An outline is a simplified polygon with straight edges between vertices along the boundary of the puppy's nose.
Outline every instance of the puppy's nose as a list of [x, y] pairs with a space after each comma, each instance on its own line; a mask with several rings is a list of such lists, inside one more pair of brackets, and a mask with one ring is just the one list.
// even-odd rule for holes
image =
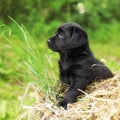
[[50, 39], [46, 42], [50, 43], [51, 40]]

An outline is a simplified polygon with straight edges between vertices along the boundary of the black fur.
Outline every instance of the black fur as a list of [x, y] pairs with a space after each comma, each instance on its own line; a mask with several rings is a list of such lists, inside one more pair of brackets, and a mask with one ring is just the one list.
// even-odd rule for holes
[[67, 109], [67, 104], [75, 102], [76, 99], [80, 92], [78, 89], [85, 90], [86, 86], [95, 81], [98, 80], [110, 78], [113, 76], [112, 72], [102, 63], [95, 58], [89, 47], [88, 41], [87, 34], [84, 29], [80, 27], [77, 23], [71, 22], [69, 22], [64, 24], [58, 28], [55, 36], [51, 37], [48, 41], [48, 45], [50, 49], [59, 53], [60, 55], [59, 65], [60, 77], [60, 81], [69, 85], [70, 85], [70, 87], [66, 93], [65, 97], [64, 97], [63, 101], [59, 102], [59, 105]]

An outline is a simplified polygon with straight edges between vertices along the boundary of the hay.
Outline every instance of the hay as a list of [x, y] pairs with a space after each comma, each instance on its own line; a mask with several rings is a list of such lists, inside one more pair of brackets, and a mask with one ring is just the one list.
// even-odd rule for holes
[[78, 100], [76, 103], [68, 105], [68, 110], [65, 110], [56, 106], [57, 100], [54, 99], [56, 98], [51, 95], [52, 96], [43, 97], [43, 95], [41, 93], [37, 94], [37, 101], [34, 106], [24, 106], [22, 101], [22, 107], [27, 109], [19, 118], [19, 120], [25, 120], [23, 119], [34, 120], [119, 120], [120, 118], [120, 74], [118, 74], [113, 77], [113, 78], [106, 80], [104, 80], [100, 82], [96, 82], [90, 85], [85, 92], [80, 90], [84, 95], [80, 98], [78, 98]]

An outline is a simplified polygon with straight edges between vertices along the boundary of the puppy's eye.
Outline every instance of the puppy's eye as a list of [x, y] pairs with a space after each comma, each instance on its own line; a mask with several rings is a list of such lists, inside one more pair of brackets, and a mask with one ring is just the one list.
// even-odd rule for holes
[[63, 32], [59, 32], [58, 35], [59, 38], [64, 38], [64, 33]]

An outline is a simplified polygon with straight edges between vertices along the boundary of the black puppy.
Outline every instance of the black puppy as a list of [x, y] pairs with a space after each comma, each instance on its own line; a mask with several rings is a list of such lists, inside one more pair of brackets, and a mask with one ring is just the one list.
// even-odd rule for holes
[[59, 64], [60, 78], [61, 82], [68, 84], [70, 87], [66, 93], [65, 97], [64, 97], [63, 101], [59, 102], [59, 105], [66, 109], [67, 109], [67, 104], [75, 102], [76, 99], [80, 92], [78, 89], [85, 90], [86, 86], [95, 81], [98, 80], [110, 78], [113, 76], [112, 72], [102, 63], [95, 58], [91, 51], [89, 47], [87, 34], [84, 29], [82, 29], [77, 23], [71, 22], [69, 22], [64, 24], [57, 29], [56, 35], [52, 37], [48, 40], [48, 47], [54, 51], [59, 52], [60, 56]]

